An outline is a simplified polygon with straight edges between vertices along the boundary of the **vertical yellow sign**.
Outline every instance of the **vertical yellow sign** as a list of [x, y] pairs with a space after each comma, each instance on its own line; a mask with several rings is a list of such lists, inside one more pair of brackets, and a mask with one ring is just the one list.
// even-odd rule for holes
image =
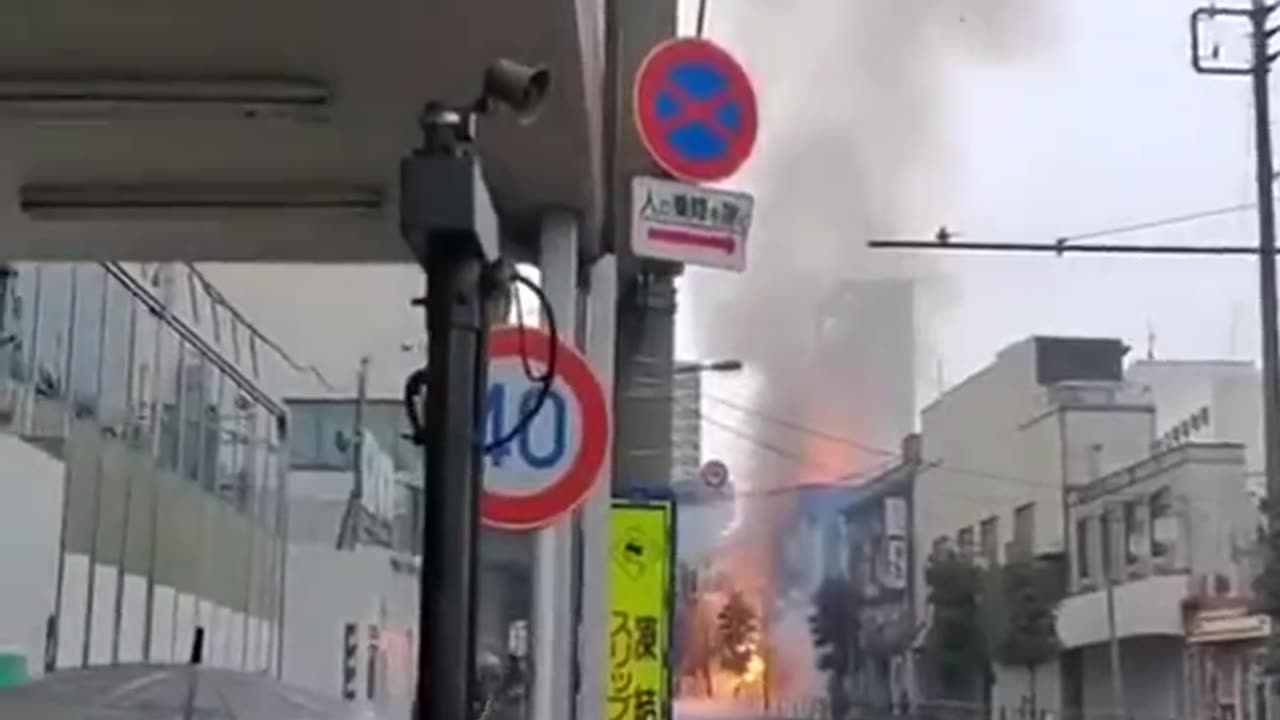
[[670, 503], [631, 503], [616, 501], [611, 508], [610, 529], [609, 624], [609, 667], [607, 689], [606, 720], [670, 720], [670, 599], [671, 595], [672, 507]]

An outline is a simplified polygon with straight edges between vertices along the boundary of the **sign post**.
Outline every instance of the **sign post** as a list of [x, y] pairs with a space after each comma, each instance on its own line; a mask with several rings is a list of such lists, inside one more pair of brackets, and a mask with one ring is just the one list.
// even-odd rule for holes
[[602, 471], [611, 434], [606, 393], [588, 363], [576, 349], [538, 328], [502, 327], [490, 333], [489, 385], [484, 399], [482, 425], [487, 444], [508, 434], [539, 394], [541, 384], [527, 377], [525, 359], [535, 378], [546, 370], [553, 342], [556, 347], [556, 375], [543, 406], [527, 427], [508, 443], [488, 450], [484, 456], [484, 487], [481, 502], [481, 520], [492, 526], [518, 530], [546, 527], [575, 508], [588, 494]]
[[657, 45], [640, 65], [633, 90], [636, 125], [642, 141], [655, 161], [672, 176], [690, 182], [713, 182], [725, 179], [738, 170], [752, 151], [757, 135], [757, 106], [755, 92], [745, 71], [729, 53], [706, 39], [685, 37], [672, 39]]

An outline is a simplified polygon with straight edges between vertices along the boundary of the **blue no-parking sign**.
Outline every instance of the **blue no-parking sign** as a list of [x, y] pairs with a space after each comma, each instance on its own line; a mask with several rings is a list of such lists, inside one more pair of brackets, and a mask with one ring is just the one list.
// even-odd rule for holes
[[725, 51], [711, 42], [698, 38], [676, 38], [656, 46], [641, 64], [635, 81], [633, 102], [637, 129], [649, 153], [662, 168], [677, 178], [692, 182], [714, 182], [732, 175], [750, 155], [757, 135], [757, 106], [754, 90], [743, 68]]

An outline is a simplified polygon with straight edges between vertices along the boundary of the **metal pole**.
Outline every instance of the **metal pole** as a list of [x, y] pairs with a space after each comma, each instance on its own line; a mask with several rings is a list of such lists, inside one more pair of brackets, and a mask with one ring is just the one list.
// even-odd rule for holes
[[707, 8], [709, 0], [699, 0], [696, 27], [696, 37], [700, 38], [704, 37]]
[[[612, 482], [611, 459], [607, 460], [597, 484], [583, 504], [581, 514], [582, 541], [582, 592], [578, 655], [581, 677], [577, 702], [577, 719], [584, 720], [606, 717], [608, 657], [605, 640], [608, 630], [608, 611], [609, 514]], [[616, 306], [617, 298], [617, 264], [614, 256], [606, 256], [596, 261], [590, 270], [590, 300], [584, 320], [587, 326], [586, 356], [607, 392], [612, 393], [614, 371]]]
[[367, 389], [368, 375], [371, 359], [369, 355], [363, 355], [360, 360], [357, 382], [357, 391], [353, 432], [353, 482], [352, 501], [349, 509], [350, 533], [348, 541], [354, 545], [363, 539], [364, 494], [365, 490], [364, 465], [364, 417], [367, 398]]
[[[1112, 573], [1119, 544], [1115, 542], [1105, 543], [1106, 551], [1102, 557], [1103, 564], [1102, 571], [1105, 593], [1107, 620], [1110, 673], [1114, 706], [1121, 718], [1129, 718], [1124, 678], [1120, 643], [1117, 632], [1116, 611]], [[1114, 538], [1114, 507], [1109, 505], [1104, 510], [1102, 518], [1102, 531], [1106, 536]]]
[[1280, 371], [1280, 339], [1277, 334], [1276, 248], [1274, 202], [1272, 186], [1274, 176], [1270, 122], [1268, 80], [1270, 59], [1268, 49], [1269, 34], [1266, 25], [1270, 12], [1264, 0], [1253, 0], [1251, 9], [1253, 54], [1251, 72], [1256, 140], [1256, 174], [1259, 230], [1259, 282], [1262, 334], [1262, 363], [1264, 406], [1263, 428], [1264, 436], [1266, 485], [1269, 497], [1280, 498], [1280, 434], [1280, 382], [1277, 375]]
[[439, 242], [427, 266], [426, 330], [429, 337], [426, 404], [423, 420], [425, 432], [424, 468], [425, 514], [422, 571], [420, 575], [420, 645], [415, 703], [417, 720], [463, 720], [470, 717], [470, 693], [476, 619], [476, 571], [478, 552], [478, 511], [481, 486], [480, 444], [475, 436], [479, 403], [486, 383], [485, 370], [487, 327], [481, 293], [482, 259], [457, 253], [452, 246]]
[[[574, 540], [573, 518], [569, 516], [548, 527], [536, 531], [534, 539], [532, 636], [533, 682], [531, 697], [531, 720], [566, 720], [573, 712], [572, 694], [573, 676], [567, 669], [573, 666], [572, 632]], [[576, 328], [578, 232], [576, 220], [566, 213], [550, 213], [543, 219], [541, 237], [541, 257], [542, 285], [557, 321], [557, 329], [563, 339], [573, 343]]]

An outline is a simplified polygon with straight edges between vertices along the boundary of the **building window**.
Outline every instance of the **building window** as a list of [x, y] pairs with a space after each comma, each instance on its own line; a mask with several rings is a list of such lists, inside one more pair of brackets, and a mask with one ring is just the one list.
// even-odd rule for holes
[[1138, 562], [1143, 554], [1143, 547], [1147, 539], [1147, 532], [1142, 515], [1141, 501], [1132, 501], [1125, 503], [1123, 509], [1123, 514], [1125, 545], [1125, 559], [1126, 565], [1132, 565]]
[[971, 526], [960, 529], [957, 535], [957, 545], [961, 554], [967, 557], [972, 557], [975, 550], [975, 545], [974, 530]]
[[36, 393], [43, 398], [61, 400], [65, 396], [68, 359], [67, 355], [72, 313], [72, 265], [57, 263], [42, 266], [40, 270], [36, 345], [34, 357]]
[[999, 517], [991, 516], [981, 522], [979, 532], [980, 551], [983, 558], [989, 566], [993, 567], [999, 564]]
[[1087, 580], [1091, 577], [1090, 548], [1089, 535], [1091, 527], [1091, 518], [1085, 517], [1077, 520], [1076, 525], [1075, 551], [1077, 575], [1080, 580]]
[[1115, 559], [1111, 555], [1112, 550], [1111, 533], [1114, 528], [1112, 529], [1111, 512], [1105, 509], [1103, 509], [1101, 518], [1097, 521], [1102, 526], [1098, 535], [1102, 542], [1102, 575], [1106, 578], [1111, 578], [1111, 566], [1115, 564]]
[[1029, 559], [1033, 553], [1035, 533], [1034, 514], [1034, 503], [1028, 503], [1016, 508], [1014, 512], [1013, 541], [1013, 547], [1016, 554], [1016, 559], [1020, 560]]
[[1174, 544], [1176, 527], [1172, 509], [1172, 498], [1170, 489], [1166, 487], [1158, 490], [1149, 497], [1149, 512], [1150, 550], [1152, 558], [1161, 558], [1170, 554]]

